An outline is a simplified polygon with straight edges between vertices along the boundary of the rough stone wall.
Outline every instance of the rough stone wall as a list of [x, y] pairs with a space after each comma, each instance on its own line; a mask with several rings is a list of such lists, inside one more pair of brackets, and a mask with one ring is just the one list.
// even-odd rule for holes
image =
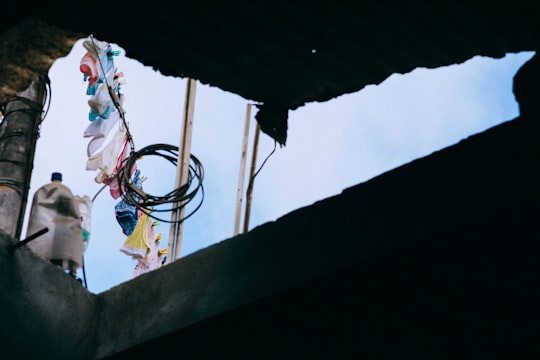
[[10, 251], [13, 240], [0, 230], [0, 300], [1, 316], [0, 337], [1, 341], [0, 358], [8, 360], [13, 359], [53, 359], [57, 360], [70, 359], [91, 359], [94, 351], [94, 333], [98, 319], [97, 296], [88, 292], [81, 284], [66, 274], [59, 268], [36, 256], [25, 246]]
[[68, 55], [76, 41], [83, 36], [70, 32], [61, 30], [42, 21], [29, 19], [18, 23], [12, 28], [5, 32], [0, 32], [0, 73], [0, 104], [6, 103], [8, 99], [18, 93], [27, 89], [31, 82], [37, 80], [39, 76], [48, 76], [49, 69], [56, 59]]

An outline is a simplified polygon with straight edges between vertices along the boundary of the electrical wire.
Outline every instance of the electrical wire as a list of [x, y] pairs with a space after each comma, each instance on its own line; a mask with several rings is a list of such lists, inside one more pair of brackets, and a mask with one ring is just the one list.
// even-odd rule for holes
[[[12, 114], [18, 112], [25, 112], [31, 114], [41, 113], [37, 127], [36, 139], [38, 139], [40, 134], [40, 126], [47, 116], [51, 104], [52, 92], [50, 80], [47, 76], [42, 77], [42, 79], [46, 84], [44, 92], [46, 99], [42, 104], [19, 95], [15, 95], [8, 99], [6, 103], [0, 105], [0, 113], [3, 115], [0, 119], [0, 126]], [[15, 100], [24, 104], [28, 107], [11, 110], [6, 112], [7, 105]], [[20, 132], [13, 132], [8, 134], [3, 134], [0, 138], [1, 140], [7, 137], [24, 135]], [[33, 137], [34, 133], [29, 135]]]
[[[116, 178], [120, 195], [122, 199], [155, 220], [168, 223], [178, 223], [182, 222], [194, 214], [202, 205], [204, 198], [204, 189], [202, 183], [204, 175], [204, 169], [200, 161], [194, 155], [190, 154], [190, 160], [188, 178], [186, 183], [164, 195], [160, 196], [146, 193], [132, 182], [131, 175], [136, 167], [137, 160], [145, 156], [153, 155], [162, 157], [177, 167], [178, 157], [178, 147], [166, 144], [156, 144], [145, 147], [139, 151], [135, 151], [135, 146], [120, 100], [121, 94], [116, 92], [108, 82], [107, 76], [96, 46], [93, 35], [90, 35], [95, 55], [98, 60], [110, 96], [121, 117], [131, 149], [130, 155], [123, 162], [118, 170], [111, 178]], [[201, 195], [199, 202], [192, 211], [182, 218], [174, 220], [167, 220], [154, 215], [156, 213], [177, 211], [186, 206], [195, 198], [199, 191]], [[103, 185], [92, 199], [92, 203], [97, 197], [108, 185]], [[83, 265], [83, 271], [85, 286], [87, 286], [85, 270]], [[162, 205], [173, 204], [168, 208], [163, 209]]]
[[272, 151], [267, 155], [265, 159], [262, 163], [259, 168], [250, 179], [246, 193], [248, 194], [251, 193], [253, 186], [254, 180], [255, 178], [262, 169], [263, 167], [270, 157], [276, 150], [277, 145], [277, 141], [274, 140], [274, 147]]
[[[25, 112], [31, 114], [41, 113], [38, 124], [36, 126], [35, 133], [28, 134], [27, 132], [14, 131], [0, 136], [0, 141], [6, 138], [14, 136], [22, 136], [35, 137], [35, 142], [40, 136], [40, 129], [41, 125], [46, 118], [51, 107], [52, 93], [50, 79], [46, 76], [42, 78], [46, 85], [44, 90], [45, 100], [42, 104], [24, 97], [17, 95], [12, 96], [6, 103], [0, 105], [0, 128], [5, 120], [7, 122], [7, 118], [14, 113], [19, 112]], [[27, 105], [27, 107], [8, 111], [8, 112], [5, 111], [8, 104], [15, 101], [17, 101]], [[84, 255], [83, 258], [82, 269], [85, 288], [88, 288], [84, 260]], [[28, 237], [26, 241], [22, 241], [17, 244], [18, 247], [26, 243], [29, 240], [34, 238]], [[11, 160], [0, 160], [3, 162], [26, 163], [22, 161], [18, 162]], [[12, 181], [10, 187], [15, 188], [19, 184]], [[0, 181], [4, 185], [8, 185], [8, 180]], [[41, 235], [41, 232], [32, 235]], [[22, 211], [23, 207], [21, 207], [21, 217], [22, 215]], [[25, 175], [28, 179], [28, 174]]]
[[104, 184], [93, 197], [91, 200], [93, 203], [94, 201], [97, 197], [108, 185], [106, 184]]
[[[134, 185], [130, 178], [137, 160], [142, 157], [148, 155], [156, 155], [164, 158], [176, 166], [178, 157], [178, 147], [165, 144], [157, 144], [148, 146], [138, 151], [135, 151], [135, 145], [131, 134], [118, 96], [112, 88], [108, 81], [105, 70], [96, 46], [92, 33], [89, 38], [92, 41], [95, 59], [98, 59], [101, 71], [104, 75], [104, 80], [114, 104], [121, 116], [131, 149], [131, 153], [114, 176], [116, 177], [119, 185], [120, 196], [127, 202], [134, 205], [140, 210], [149, 216], [157, 220], [169, 223], [174, 222], [182, 222], [199, 209], [202, 204], [204, 197], [204, 190], [202, 183], [204, 172], [203, 166], [200, 162], [194, 155], [190, 155], [190, 161], [188, 179], [186, 183], [161, 197], [146, 193]], [[173, 221], [162, 219], [152, 213], [168, 211], [169, 212], [176, 211], [190, 203], [199, 191], [201, 190], [201, 199], [199, 203], [192, 212], [180, 219]], [[176, 204], [167, 209], [163, 209], [158, 207], [165, 204]], [[196, 180], [196, 187], [190, 191], [193, 180]], [[96, 194], [93, 199], [94, 200], [105, 187], [104, 185]]]
[[[33, 150], [35, 151], [35, 144], [40, 135], [40, 128], [42, 123], [46, 117], [50, 108], [52, 89], [51, 91], [50, 80], [47, 76], [40, 76], [40, 85], [44, 83], [43, 94], [43, 100], [41, 103], [19, 95], [14, 95], [4, 104], [0, 104], [0, 142], [11, 137], [20, 137], [24, 138], [24, 143], [30, 142]], [[0, 185], [6, 186], [16, 191], [22, 198], [22, 205], [20, 208], [19, 218], [17, 228], [18, 233], [24, 217], [24, 210], [27, 200], [29, 186], [29, 180], [31, 176], [32, 166], [27, 166], [33, 164], [34, 155], [32, 152], [29, 158], [22, 160], [16, 160], [8, 158], [4, 158], [0, 159], [0, 163], [10, 163], [20, 165], [24, 165], [24, 181], [16, 181], [12, 179], [0, 179]], [[33, 129], [30, 131], [8, 130], [6, 125], [10, 116], [18, 112], [28, 113], [31, 116], [39, 115]], [[14, 106], [10, 107], [10, 111], [6, 111], [8, 105], [14, 102], [19, 102], [21, 105], [13, 109]]]
[[[204, 198], [204, 189], [203, 185], [204, 169], [200, 161], [194, 155], [190, 154], [190, 163], [188, 169], [188, 178], [186, 183], [164, 195], [158, 196], [146, 193], [132, 182], [131, 177], [135, 168], [136, 161], [142, 157], [151, 155], [162, 157], [177, 167], [178, 155], [178, 147], [166, 144], [154, 144], [132, 153], [125, 161], [123, 165], [116, 174], [120, 196], [127, 202], [135, 206], [150, 217], [163, 222], [170, 223], [179, 223], [185, 220], [191, 216], [199, 209], [203, 202]], [[184, 207], [192, 201], [200, 191], [201, 196], [199, 202], [192, 211], [182, 218], [173, 221], [160, 218], [153, 213], [176, 211]], [[173, 204], [165, 209], [159, 207], [168, 204]]]

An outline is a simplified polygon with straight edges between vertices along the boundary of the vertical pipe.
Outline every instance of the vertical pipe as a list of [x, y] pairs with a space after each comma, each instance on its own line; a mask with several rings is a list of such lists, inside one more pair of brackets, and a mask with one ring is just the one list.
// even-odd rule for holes
[[243, 190], [245, 174], [245, 168], [247, 156], [247, 148], [249, 132], [249, 127], [251, 114], [251, 110], [252, 104], [248, 103], [246, 107], [246, 116], [245, 121], [241, 155], [240, 164], [239, 178], [237, 190], [236, 212], [235, 217], [234, 230], [233, 235], [237, 235], [239, 232], [243, 195]]
[[244, 226], [243, 231], [244, 233], [248, 231], [249, 227], [251, 204], [253, 190], [255, 170], [256, 168], [256, 161], [258, 149], [259, 136], [260, 130], [260, 126], [258, 122], [257, 122], [255, 130], [253, 147], [252, 156], [252, 160], [250, 170], [250, 180], [248, 186], [246, 200], [246, 204], [244, 220]]
[[[184, 109], [183, 124], [178, 156], [175, 188], [178, 188], [187, 182], [189, 171], [189, 163], [191, 155], [191, 145], [193, 122], [194, 106], [196, 90], [196, 80], [188, 77], [186, 87], [186, 96]], [[171, 219], [167, 258], [167, 263], [170, 263], [179, 258], [180, 254], [182, 236], [184, 208], [182, 203], [174, 203], [173, 207], [178, 209], [172, 212]]]
[[15, 239], [19, 239], [21, 235], [33, 166], [36, 144], [42, 119], [42, 115], [45, 98], [45, 88], [48, 83], [48, 77], [39, 77], [25, 90], [17, 95], [6, 105], [4, 117], [0, 127], [0, 229]]

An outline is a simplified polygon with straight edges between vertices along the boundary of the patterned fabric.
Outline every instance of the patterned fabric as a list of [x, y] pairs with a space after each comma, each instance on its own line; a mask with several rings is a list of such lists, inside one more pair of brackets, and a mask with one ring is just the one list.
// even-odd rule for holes
[[[86, 164], [86, 170], [95, 170], [100, 169], [101, 171], [95, 179], [96, 183], [103, 183], [103, 180], [115, 174], [114, 171], [118, 157], [125, 143], [127, 135], [126, 131], [119, 127], [111, 139], [101, 149], [97, 149], [96, 153], [91, 153], [88, 158]], [[89, 151], [94, 150], [91, 145], [92, 141], [89, 144]]]
[[[138, 220], [138, 208], [134, 204], [128, 203], [123, 197], [115, 206], [115, 210], [116, 218], [122, 229], [125, 235], [130, 235], [134, 230]], [[140, 170], [136, 170], [133, 179], [133, 184], [138, 188], [142, 190], [142, 182], [140, 176]]]
[[163, 258], [166, 254], [166, 250], [159, 250], [161, 236], [161, 232], [155, 237], [155, 241], [151, 242], [149, 250], [146, 256], [137, 260], [137, 263], [132, 274], [132, 279], [144, 273], [154, 270], [162, 266]]

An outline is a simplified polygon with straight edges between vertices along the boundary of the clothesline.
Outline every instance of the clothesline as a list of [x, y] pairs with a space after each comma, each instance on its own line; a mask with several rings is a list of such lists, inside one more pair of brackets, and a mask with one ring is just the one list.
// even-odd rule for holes
[[[122, 232], [127, 237], [119, 250], [133, 258], [137, 263], [132, 274], [132, 278], [160, 267], [166, 254], [166, 250], [159, 250], [159, 243], [162, 235], [155, 232], [155, 226], [159, 225], [159, 221], [150, 221], [150, 217], [139, 209], [135, 204], [126, 200], [121, 194], [121, 186], [117, 174], [123, 167], [130, 154], [134, 152], [134, 142], [126, 120], [123, 105], [124, 96], [121, 92], [121, 85], [126, 84], [124, 74], [118, 71], [114, 63], [114, 57], [119, 55], [120, 51], [113, 51], [109, 43], [96, 40], [91, 36], [83, 41], [83, 45], [87, 51], [80, 60], [80, 70], [84, 76], [84, 80], [88, 83], [86, 93], [89, 97], [88, 104], [90, 108], [88, 116], [90, 123], [83, 133], [83, 138], [88, 138], [86, 170], [90, 171], [98, 170], [94, 180], [103, 186], [94, 197], [93, 202], [101, 191], [108, 187], [110, 196], [118, 201], [115, 207], [115, 215]], [[136, 162], [131, 166], [128, 181], [142, 190], [142, 178]], [[130, 200], [139, 202], [140, 198]], [[153, 209], [145, 209], [150, 213]]]

